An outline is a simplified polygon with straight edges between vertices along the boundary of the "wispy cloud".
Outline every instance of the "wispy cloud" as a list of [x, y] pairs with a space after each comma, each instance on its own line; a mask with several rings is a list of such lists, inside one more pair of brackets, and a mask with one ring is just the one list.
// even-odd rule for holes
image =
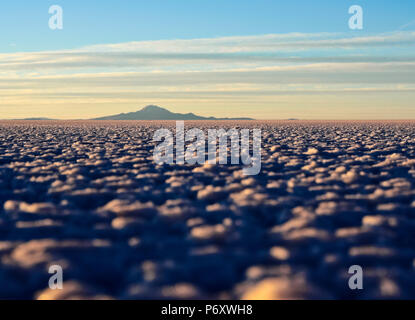
[[415, 20], [414, 20], [410, 21], [411, 22], [405, 24], [398, 28], [399, 32], [400, 31], [407, 29], [411, 27], [415, 27]]
[[123, 68], [127, 67], [136, 68], [144, 68], [171, 67], [175, 65], [204, 64], [224, 64], [233, 66], [239, 64], [302, 63], [303, 62], [362, 62], [411, 61], [415, 60], [415, 55], [407, 56], [380, 55], [373, 49], [377, 47], [389, 48], [393, 46], [415, 46], [415, 32], [397, 32], [389, 34], [360, 37], [335, 34], [296, 34], [251, 36], [243, 37], [231, 37], [207, 39], [144, 41], [90, 46], [74, 50], [5, 54], [0, 54], [0, 67], [2, 71], [8, 70], [25, 71], [45, 69], [76, 68]]

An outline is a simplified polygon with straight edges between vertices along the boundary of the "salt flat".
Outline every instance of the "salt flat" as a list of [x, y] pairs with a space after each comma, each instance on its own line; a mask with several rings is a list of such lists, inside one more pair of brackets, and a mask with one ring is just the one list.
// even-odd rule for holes
[[[241, 166], [221, 165], [156, 165], [152, 158], [154, 131], [163, 127], [174, 128], [176, 122], [162, 121], [111, 121], [1, 121], [0, 129], [0, 298], [107, 298], [126, 299], [159, 298], [254, 298], [267, 299], [296, 298], [415, 298], [415, 188], [415, 122], [407, 121], [186, 121], [187, 128], [262, 128], [262, 170], [258, 176], [243, 176]], [[55, 264], [62, 265], [64, 272], [64, 290], [48, 290], [48, 267]], [[353, 265], [361, 265], [364, 272], [364, 290], [351, 291], [348, 286], [348, 268]]]

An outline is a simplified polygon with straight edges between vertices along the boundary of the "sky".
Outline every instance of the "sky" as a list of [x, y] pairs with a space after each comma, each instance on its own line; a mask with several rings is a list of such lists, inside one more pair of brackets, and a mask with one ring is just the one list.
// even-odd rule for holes
[[[245, 116], [260, 119], [415, 119], [415, 0], [386, 1], [382, 0], [294, 0], [290, 1], [264, 0], [249, 1], [245, 0], [117, 0], [63, 0], [47, 1], [16, 0], [0, 3], [0, 78], [0, 118], [46, 117], [64, 119], [89, 118], [138, 110], [146, 105], [155, 104], [176, 112], [192, 112], [200, 115], [223, 117]], [[63, 8], [63, 30], [49, 29], [49, 8], [53, 4]], [[349, 29], [349, 9], [354, 4], [363, 8], [363, 30]]]

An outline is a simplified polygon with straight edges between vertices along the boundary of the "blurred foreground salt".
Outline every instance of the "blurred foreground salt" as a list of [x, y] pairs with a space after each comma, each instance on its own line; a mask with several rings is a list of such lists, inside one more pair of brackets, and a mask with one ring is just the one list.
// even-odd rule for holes
[[[173, 165], [157, 166], [152, 159], [154, 131], [161, 127], [174, 127], [175, 122], [0, 122], [0, 298], [78, 299], [203, 298], [291, 299], [304, 298], [415, 298], [415, 188], [415, 122], [186, 122], [186, 128], [240, 127], [261, 127], [263, 132], [262, 172], [257, 176], [245, 177], [240, 166], [206, 166]], [[59, 292], [48, 289], [48, 266], [59, 263], [64, 269], [64, 290]], [[356, 263], [364, 269], [364, 290], [356, 292], [348, 289], [348, 268]]]

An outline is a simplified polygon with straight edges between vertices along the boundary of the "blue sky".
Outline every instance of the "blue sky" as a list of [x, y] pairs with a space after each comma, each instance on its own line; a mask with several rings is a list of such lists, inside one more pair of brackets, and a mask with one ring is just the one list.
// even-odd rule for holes
[[[365, 15], [364, 32], [388, 32], [396, 30], [415, 19], [415, 1], [411, 0], [388, 1], [384, 0], [298, 0], [294, 1], [264, 0], [155, 0], [148, 1], [132, 0], [58, 0], [54, 1], [41, 0], [2, 1], [0, 8], [0, 29], [8, 31], [1, 34], [0, 52], [31, 51], [73, 48], [92, 44], [113, 43], [146, 40], [205, 38], [227, 36], [298, 32], [351, 32], [346, 22], [349, 16], [348, 9], [353, 4], [362, 5]], [[57, 32], [49, 30], [47, 22], [49, 18], [48, 9], [51, 4], [60, 4], [64, 9], [64, 30]]]
[[[294, 1], [260, 0], [163, 0], [141, 1], [16, 0], [0, 4], [0, 27], [2, 31], [0, 45], [0, 118], [15, 118], [44, 116], [63, 119], [88, 118], [136, 110], [148, 104], [156, 104], [177, 112], [192, 112], [207, 116], [231, 117], [236, 115], [265, 119], [297, 118], [306, 119], [386, 119], [415, 118], [415, 0], [390, 1], [380, 0], [298, 0]], [[350, 30], [348, 26], [349, 15], [348, 10], [351, 5], [361, 5], [364, 12], [363, 30]], [[50, 30], [48, 26], [50, 5], [59, 4], [63, 9], [63, 30]]]

